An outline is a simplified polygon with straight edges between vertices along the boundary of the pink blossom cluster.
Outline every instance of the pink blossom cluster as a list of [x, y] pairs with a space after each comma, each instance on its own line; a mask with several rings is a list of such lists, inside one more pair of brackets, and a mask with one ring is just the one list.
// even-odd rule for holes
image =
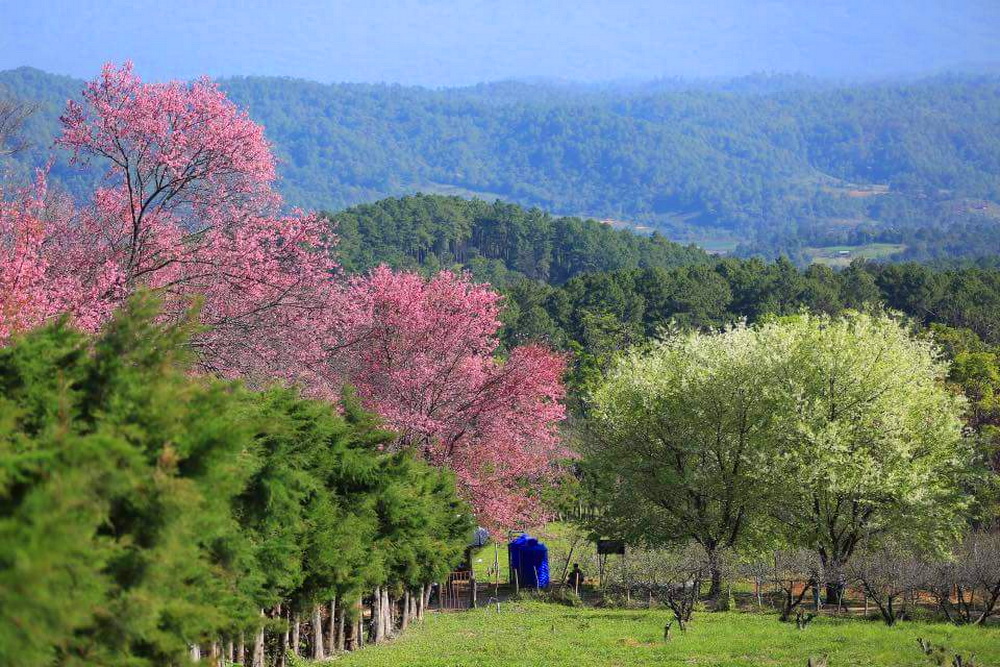
[[444, 271], [428, 281], [413, 273], [396, 273], [382, 266], [366, 277], [351, 282], [347, 300], [360, 306], [335, 337], [341, 346], [333, 356], [340, 374], [356, 386], [369, 405], [400, 430], [399, 445], [417, 449], [432, 463], [453, 468], [480, 516], [498, 525], [514, 525], [539, 518], [531, 515], [536, 506], [524, 487], [551, 479], [553, 461], [566, 455], [557, 428], [564, 416], [562, 376], [564, 359], [538, 346], [516, 347], [505, 360], [497, 357], [500, 296], [486, 286], [473, 284], [469, 278]]
[[0, 189], [0, 345], [15, 333], [34, 327], [63, 308], [65, 295], [53, 290], [47, 279], [49, 261], [44, 249], [46, 226], [44, 219], [46, 188], [43, 174], [39, 174], [33, 186], [21, 189], [9, 197]]

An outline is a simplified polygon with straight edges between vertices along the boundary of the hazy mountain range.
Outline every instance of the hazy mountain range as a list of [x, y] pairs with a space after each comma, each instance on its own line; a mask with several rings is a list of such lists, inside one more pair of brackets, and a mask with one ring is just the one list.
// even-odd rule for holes
[[[806, 254], [834, 246], [882, 244], [886, 253], [919, 258], [999, 253], [1000, 189], [1000, 77], [986, 73], [860, 82], [778, 74], [695, 80], [677, 79], [592, 85], [547, 81], [512, 81], [436, 90], [394, 85], [324, 84], [288, 78], [244, 77], [220, 80], [227, 93], [263, 125], [281, 160], [282, 188], [290, 204], [328, 210], [418, 191], [504, 199], [561, 214], [605, 218], [724, 251]], [[15, 169], [45, 164], [65, 100], [78, 94], [83, 81], [27, 68], [0, 72], [0, 85], [6, 93], [39, 104], [26, 132], [34, 147], [18, 156]], [[54, 177], [75, 192], [83, 192], [96, 175], [69, 168], [62, 156], [53, 167]]]

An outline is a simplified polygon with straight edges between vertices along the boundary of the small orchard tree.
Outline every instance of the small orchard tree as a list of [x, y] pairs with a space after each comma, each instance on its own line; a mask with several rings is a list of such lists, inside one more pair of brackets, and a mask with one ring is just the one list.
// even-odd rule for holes
[[847, 569], [848, 577], [860, 583], [868, 597], [874, 601], [884, 622], [888, 625], [894, 625], [905, 613], [907, 594], [913, 591], [925, 578], [926, 564], [914, 553], [898, 544], [890, 544], [871, 549], [863, 550], [852, 560]]
[[969, 534], [946, 559], [928, 564], [921, 587], [933, 595], [945, 616], [953, 623], [982, 625], [995, 615], [1000, 604], [1000, 533], [975, 531]]
[[668, 554], [658, 569], [662, 577], [664, 600], [671, 610], [680, 630], [685, 631], [687, 625], [690, 621], [701, 590], [701, 586], [706, 577], [711, 577], [717, 564], [701, 544], [691, 544], [684, 548]]
[[[613, 589], [624, 591], [664, 604], [671, 610], [679, 630], [685, 632], [701, 593], [702, 584], [710, 577], [712, 564], [704, 547], [694, 542], [671, 549], [630, 549], [628, 556], [629, 561], [627, 573], [622, 573], [612, 570], [610, 574]], [[669, 626], [664, 634], [669, 637]]]
[[900, 323], [887, 315], [852, 314], [836, 318], [804, 315], [765, 325], [761, 331], [792, 338], [790, 371], [785, 382], [789, 396], [778, 434], [794, 470], [785, 482], [796, 491], [789, 497], [799, 499], [780, 508], [792, 542], [817, 550], [829, 579], [827, 597], [837, 601], [843, 586], [842, 573], [857, 549], [889, 538], [929, 551], [942, 549], [961, 529], [969, 500], [963, 492], [962, 478], [971, 470], [972, 449], [962, 435], [962, 402], [942, 384], [948, 370], [931, 343], [916, 338]]
[[822, 577], [822, 565], [816, 553], [807, 549], [791, 548], [774, 551], [773, 558], [768, 564], [768, 577], [775, 587], [781, 591], [780, 621], [788, 621], [799, 608], [807, 594], [819, 583]]
[[974, 532], [966, 538], [956, 555], [959, 565], [959, 580], [965, 590], [971, 594], [978, 590], [982, 596], [979, 603], [977, 613], [971, 599], [968, 605], [964, 605], [964, 600], [959, 600], [963, 607], [963, 616], [967, 621], [977, 625], [983, 625], [992, 617], [996, 615], [1000, 602], [1000, 533], [994, 532]]
[[772, 565], [767, 558], [759, 554], [752, 554], [739, 560], [735, 565], [736, 570], [741, 578], [753, 581], [755, 602], [758, 609], [762, 609], [764, 602], [764, 588], [766, 583], [770, 580], [770, 576], [773, 569]]
[[711, 596], [721, 591], [720, 555], [724, 549], [740, 549], [768, 539], [775, 531], [772, 512], [784, 489], [772, 482], [782, 479], [786, 459], [774, 430], [789, 398], [782, 392], [789, 350], [781, 330], [737, 327], [717, 333], [673, 333], [650, 347], [624, 355], [591, 394], [591, 428], [586, 445], [590, 466], [605, 483], [600, 490], [608, 510], [597, 519], [598, 528], [607, 534], [623, 533], [632, 543], [666, 546], [695, 541], [704, 548], [710, 563]]

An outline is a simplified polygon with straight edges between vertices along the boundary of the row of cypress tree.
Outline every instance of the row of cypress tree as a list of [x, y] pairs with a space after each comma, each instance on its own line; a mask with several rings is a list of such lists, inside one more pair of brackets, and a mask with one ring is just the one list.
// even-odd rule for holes
[[[170, 328], [156, 323], [157, 303], [147, 295], [134, 299], [99, 336], [87, 336], [61, 323], [30, 332], [0, 351], [0, 663], [8, 665], [166, 665], [201, 659], [260, 666], [285, 663], [288, 651], [315, 657], [385, 639], [424, 611], [430, 586], [460, 560], [473, 521], [449, 474], [385, 447], [394, 437], [346, 391], [340, 405], [302, 398], [293, 388], [277, 387], [262, 391], [189, 373], [185, 350], [194, 321]], [[372, 606], [367, 620], [362, 604]]]

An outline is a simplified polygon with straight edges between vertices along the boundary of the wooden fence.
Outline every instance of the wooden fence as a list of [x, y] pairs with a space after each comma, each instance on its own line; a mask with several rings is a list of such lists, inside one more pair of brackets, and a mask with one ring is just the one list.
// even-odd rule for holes
[[477, 603], [477, 596], [476, 581], [472, 571], [464, 570], [450, 573], [446, 579], [440, 584], [438, 592], [438, 607], [442, 610], [463, 610], [474, 608]]

